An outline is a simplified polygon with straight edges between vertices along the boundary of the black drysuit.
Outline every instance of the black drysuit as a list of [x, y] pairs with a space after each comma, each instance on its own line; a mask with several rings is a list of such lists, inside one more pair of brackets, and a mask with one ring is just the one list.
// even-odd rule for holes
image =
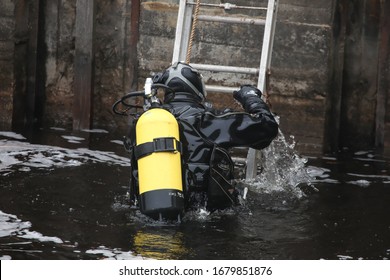
[[[180, 142], [182, 143], [183, 181], [186, 205], [187, 208], [205, 206], [210, 210], [224, 208], [237, 203], [237, 193], [232, 184], [233, 178], [233, 163], [227, 149], [234, 147], [249, 147], [255, 149], [262, 149], [268, 146], [278, 133], [278, 125], [265, 102], [258, 96], [250, 97], [242, 95], [240, 101], [246, 112], [233, 112], [217, 113], [201, 104], [192, 94], [178, 92], [173, 99], [162, 106], [172, 113], [178, 121], [180, 132]], [[138, 194], [137, 162], [133, 154], [131, 158], [132, 175], [131, 186], [133, 198]], [[131, 152], [135, 146], [135, 127], [136, 119], [130, 133], [130, 137], [127, 141], [127, 146]]]
[[[237, 202], [237, 194], [232, 185], [234, 165], [228, 153], [228, 149], [234, 147], [248, 147], [256, 149], [262, 149], [268, 146], [278, 133], [278, 125], [265, 102], [258, 97], [254, 98], [248, 98], [241, 102], [246, 112], [235, 112], [217, 113], [206, 107], [190, 94], [180, 92], [175, 94], [173, 100], [163, 106], [173, 114], [178, 121], [180, 130], [180, 138], [183, 148], [182, 156], [183, 166], [183, 179], [187, 208], [205, 206], [210, 210], [227, 207]], [[132, 165], [136, 170], [136, 164], [134, 160]], [[135, 178], [137, 172], [133, 172]]]

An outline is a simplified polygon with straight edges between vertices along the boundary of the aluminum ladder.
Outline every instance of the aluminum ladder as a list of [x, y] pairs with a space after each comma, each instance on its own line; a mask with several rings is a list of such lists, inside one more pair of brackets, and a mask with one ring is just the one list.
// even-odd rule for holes
[[[190, 63], [191, 66], [199, 70], [221, 72], [248, 74], [258, 75], [257, 87], [264, 93], [266, 90], [266, 82], [267, 76], [270, 70], [272, 52], [278, 6], [278, 0], [268, 0], [268, 7], [258, 7], [238, 6], [234, 4], [227, 3], [221, 4], [214, 4], [200, 3], [200, 6], [211, 7], [217, 7], [225, 9], [242, 9], [267, 10], [265, 19], [241, 17], [227, 17], [217, 16], [197, 15], [197, 21], [204, 21], [260, 25], [264, 26], [264, 31], [259, 68], [252, 68], [233, 66], [228, 66], [204, 64], [198, 64]], [[195, 0], [180, 0], [177, 22], [174, 46], [173, 52], [172, 63], [179, 62], [185, 62], [189, 46], [190, 37], [192, 26], [194, 8], [197, 4]], [[256, 159], [259, 151], [249, 148], [246, 161], [246, 180], [250, 180], [256, 177], [257, 173], [257, 166]], [[238, 88], [231, 87], [210, 85], [206, 85], [206, 91], [211, 92], [231, 93]]]

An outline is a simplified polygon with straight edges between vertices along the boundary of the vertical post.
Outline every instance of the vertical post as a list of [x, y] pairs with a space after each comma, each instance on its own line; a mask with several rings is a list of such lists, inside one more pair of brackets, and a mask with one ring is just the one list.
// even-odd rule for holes
[[36, 87], [37, 89], [37, 61], [38, 43], [39, 13], [39, 9], [40, 1], [30, 1], [29, 12], [29, 22], [28, 22], [30, 30], [29, 31], [28, 43], [27, 68], [27, 92], [26, 115], [26, 123], [27, 127], [31, 128], [34, 123], [35, 115]]
[[389, 48], [390, 40], [390, 21], [389, 17], [390, 9], [390, 2], [388, 1], [382, 0], [381, 3], [380, 27], [379, 31], [380, 33], [380, 37], [378, 59], [378, 86], [376, 108], [376, 116], [375, 139], [375, 146], [381, 149], [384, 147], [385, 131], [386, 105], [390, 94], [389, 86], [390, 72], [389, 66], [390, 58], [390, 52]]
[[361, 1], [355, 0], [351, 0], [347, 2], [349, 6], [347, 31], [345, 43], [345, 53], [343, 79], [343, 93], [340, 114], [340, 146], [345, 147], [352, 151], [373, 148], [375, 141], [375, 124], [378, 72], [378, 56], [379, 44], [378, 40], [379, 36], [380, 0], [367, 0]]
[[130, 25], [130, 31], [128, 45], [127, 49], [125, 49], [125, 53], [127, 53], [128, 59], [129, 74], [128, 78], [129, 82], [129, 87], [127, 85], [124, 81], [124, 88], [127, 89], [130, 87], [131, 90], [137, 90], [137, 75], [138, 71], [137, 70], [138, 66], [137, 51], [137, 46], [139, 38], [139, 31], [140, 9], [140, 0], [133, 0], [129, 2], [131, 2]]
[[94, 32], [95, 10], [95, 0], [77, 0], [76, 9], [75, 45], [74, 80], [74, 93], [73, 116], [73, 129], [76, 130], [88, 129], [91, 127], [92, 119], [92, 100], [94, 80]]
[[330, 61], [329, 65], [330, 73], [328, 96], [326, 100], [325, 132], [324, 137], [324, 152], [337, 152], [339, 148], [340, 126], [340, 117], [342, 94], [343, 75], [344, 65], [344, 57], [345, 45], [346, 29], [348, 17], [348, 0], [335, 0], [334, 9], [333, 27], [332, 34], [333, 38]]
[[29, 36], [28, 28], [29, 24], [28, 20], [29, 8], [26, 0], [17, 0], [15, 3], [15, 31], [14, 36], [15, 42], [14, 65], [14, 73], [15, 85], [13, 97], [13, 104], [12, 127], [14, 129], [23, 129], [25, 122], [27, 99], [27, 74], [28, 46]]

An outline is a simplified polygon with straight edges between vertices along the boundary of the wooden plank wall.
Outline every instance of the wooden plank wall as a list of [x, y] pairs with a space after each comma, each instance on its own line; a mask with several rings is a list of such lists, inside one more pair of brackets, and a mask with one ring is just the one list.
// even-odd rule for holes
[[[390, 97], [389, 81], [390, 73], [390, 68], [389, 64], [390, 60], [390, 48], [389, 50], [390, 42], [390, 20], [389, 16], [390, 10], [390, 1], [383, 1], [381, 9], [380, 36], [379, 50], [378, 61], [378, 85], [377, 98], [376, 119], [376, 123], [375, 144], [377, 148], [381, 149], [385, 148], [390, 150], [389, 142], [385, 147], [385, 136], [390, 137], [390, 131], [386, 131], [386, 109], [386, 105]], [[390, 112], [387, 112], [389, 116]]]
[[32, 126], [34, 119], [35, 103], [37, 76], [37, 55], [38, 33], [39, 9], [40, 1], [34, 1], [30, 3], [29, 18], [29, 27], [30, 29], [28, 43], [27, 69], [27, 103], [26, 114], [27, 126]]
[[329, 65], [329, 71], [330, 75], [329, 80], [329, 88], [328, 92], [329, 96], [326, 101], [326, 110], [324, 134], [324, 144], [323, 148], [324, 152], [328, 152], [337, 151], [339, 147], [341, 103], [343, 78], [344, 62], [345, 41], [347, 21], [348, 19], [348, 0], [336, 0], [334, 3], [334, 10], [332, 31], [333, 39], [332, 46], [333, 50]]
[[74, 82], [73, 124], [73, 129], [76, 130], [90, 129], [92, 121], [92, 99], [94, 87], [94, 36], [95, 14], [95, 0], [77, 0], [76, 11], [75, 43]]

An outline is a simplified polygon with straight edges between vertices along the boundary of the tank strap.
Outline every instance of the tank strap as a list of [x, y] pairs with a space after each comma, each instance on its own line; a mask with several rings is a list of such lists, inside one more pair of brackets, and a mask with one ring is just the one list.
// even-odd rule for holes
[[157, 152], [171, 152], [175, 153], [177, 152], [182, 153], [182, 145], [180, 141], [176, 140], [176, 138], [172, 137], [163, 137], [161, 138], [157, 138], [153, 139], [153, 142], [148, 142], [135, 146], [134, 153], [137, 160], [152, 153]]

